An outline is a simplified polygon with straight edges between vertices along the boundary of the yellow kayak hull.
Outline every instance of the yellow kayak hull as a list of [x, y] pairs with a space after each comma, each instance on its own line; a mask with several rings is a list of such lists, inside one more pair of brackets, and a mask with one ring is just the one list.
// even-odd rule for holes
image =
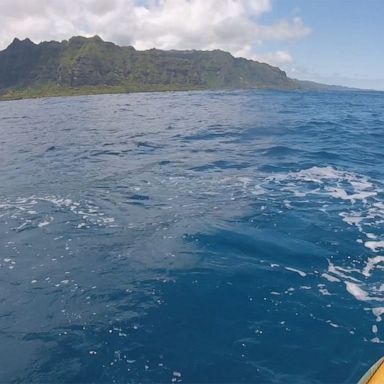
[[359, 382], [358, 384], [383, 384], [384, 382], [384, 358], [382, 358], [372, 366], [362, 378]]

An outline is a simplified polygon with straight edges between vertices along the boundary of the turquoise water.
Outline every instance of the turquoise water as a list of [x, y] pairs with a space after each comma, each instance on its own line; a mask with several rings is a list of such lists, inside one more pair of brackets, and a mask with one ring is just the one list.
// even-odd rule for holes
[[306, 93], [302, 92], [247, 91], [243, 92], [190, 92], [91, 96], [2, 102], [0, 107], [0, 381], [19, 383], [333, 383], [354, 383], [383, 352], [384, 330], [381, 318], [384, 312], [384, 98], [383, 93], [355, 92]]

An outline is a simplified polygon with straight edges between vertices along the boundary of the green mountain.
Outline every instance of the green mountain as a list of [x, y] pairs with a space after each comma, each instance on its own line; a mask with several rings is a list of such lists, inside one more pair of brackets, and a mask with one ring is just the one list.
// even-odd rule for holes
[[229, 53], [220, 50], [208, 51], [164, 51], [156, 49], [138, 51], [131, 47], [120, 47], [110, 42], [106, 42], [97, 36], [87, 38], [78, 36], [61, 42], [52, 41], [35, 44], [28, 38], [22, 41], [16, 38], [6, 49], [0, 52], [0, 99], [9, 99], [48, 96], [80, 94], [175, 90], [266, 88], [287, 89], [308, 88], [308, 85], [287, 77], [286, 73], [267, 64], [241, 58], [235, 58]]

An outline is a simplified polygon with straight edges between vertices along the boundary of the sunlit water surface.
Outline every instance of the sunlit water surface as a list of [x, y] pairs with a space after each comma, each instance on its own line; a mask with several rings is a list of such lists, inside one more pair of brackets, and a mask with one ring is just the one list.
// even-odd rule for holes
[[384, 351], [384, 312], [384, 94], [352, 92], [310, 93], [252, 91], [246, 92], [206, 92], [111, 95], [0, 102], [0, 381], [23, 383], [283, 383], [353, 383]]

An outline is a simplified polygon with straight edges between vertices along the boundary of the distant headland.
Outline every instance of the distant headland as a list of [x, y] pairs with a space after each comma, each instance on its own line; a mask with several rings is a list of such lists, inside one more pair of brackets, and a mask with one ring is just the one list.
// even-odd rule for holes
[[343, 89], [343, 88], [288, 78], [285, 72], [268, 64], [242, 58], [235, 58], [230, 53], [219, 50], [208, 51], [188, 50], [173, 50], [167, 51], [155, 49], [139, 51], [130, 46], [122, 47], [110, 42], [105, 42], [98, 35], [90, 38], [77, 36], [61, 42], [53, 41], [36, 44], [29, 39], [21, 40], [15, 38], [7, 48], [0, 52], [0, 100], [5, 100], [40, 97], [90, 94], [139, 92], [152, 91], [204, 90], [213, 89], [279, 89], [284, 90], [307, 89]]

